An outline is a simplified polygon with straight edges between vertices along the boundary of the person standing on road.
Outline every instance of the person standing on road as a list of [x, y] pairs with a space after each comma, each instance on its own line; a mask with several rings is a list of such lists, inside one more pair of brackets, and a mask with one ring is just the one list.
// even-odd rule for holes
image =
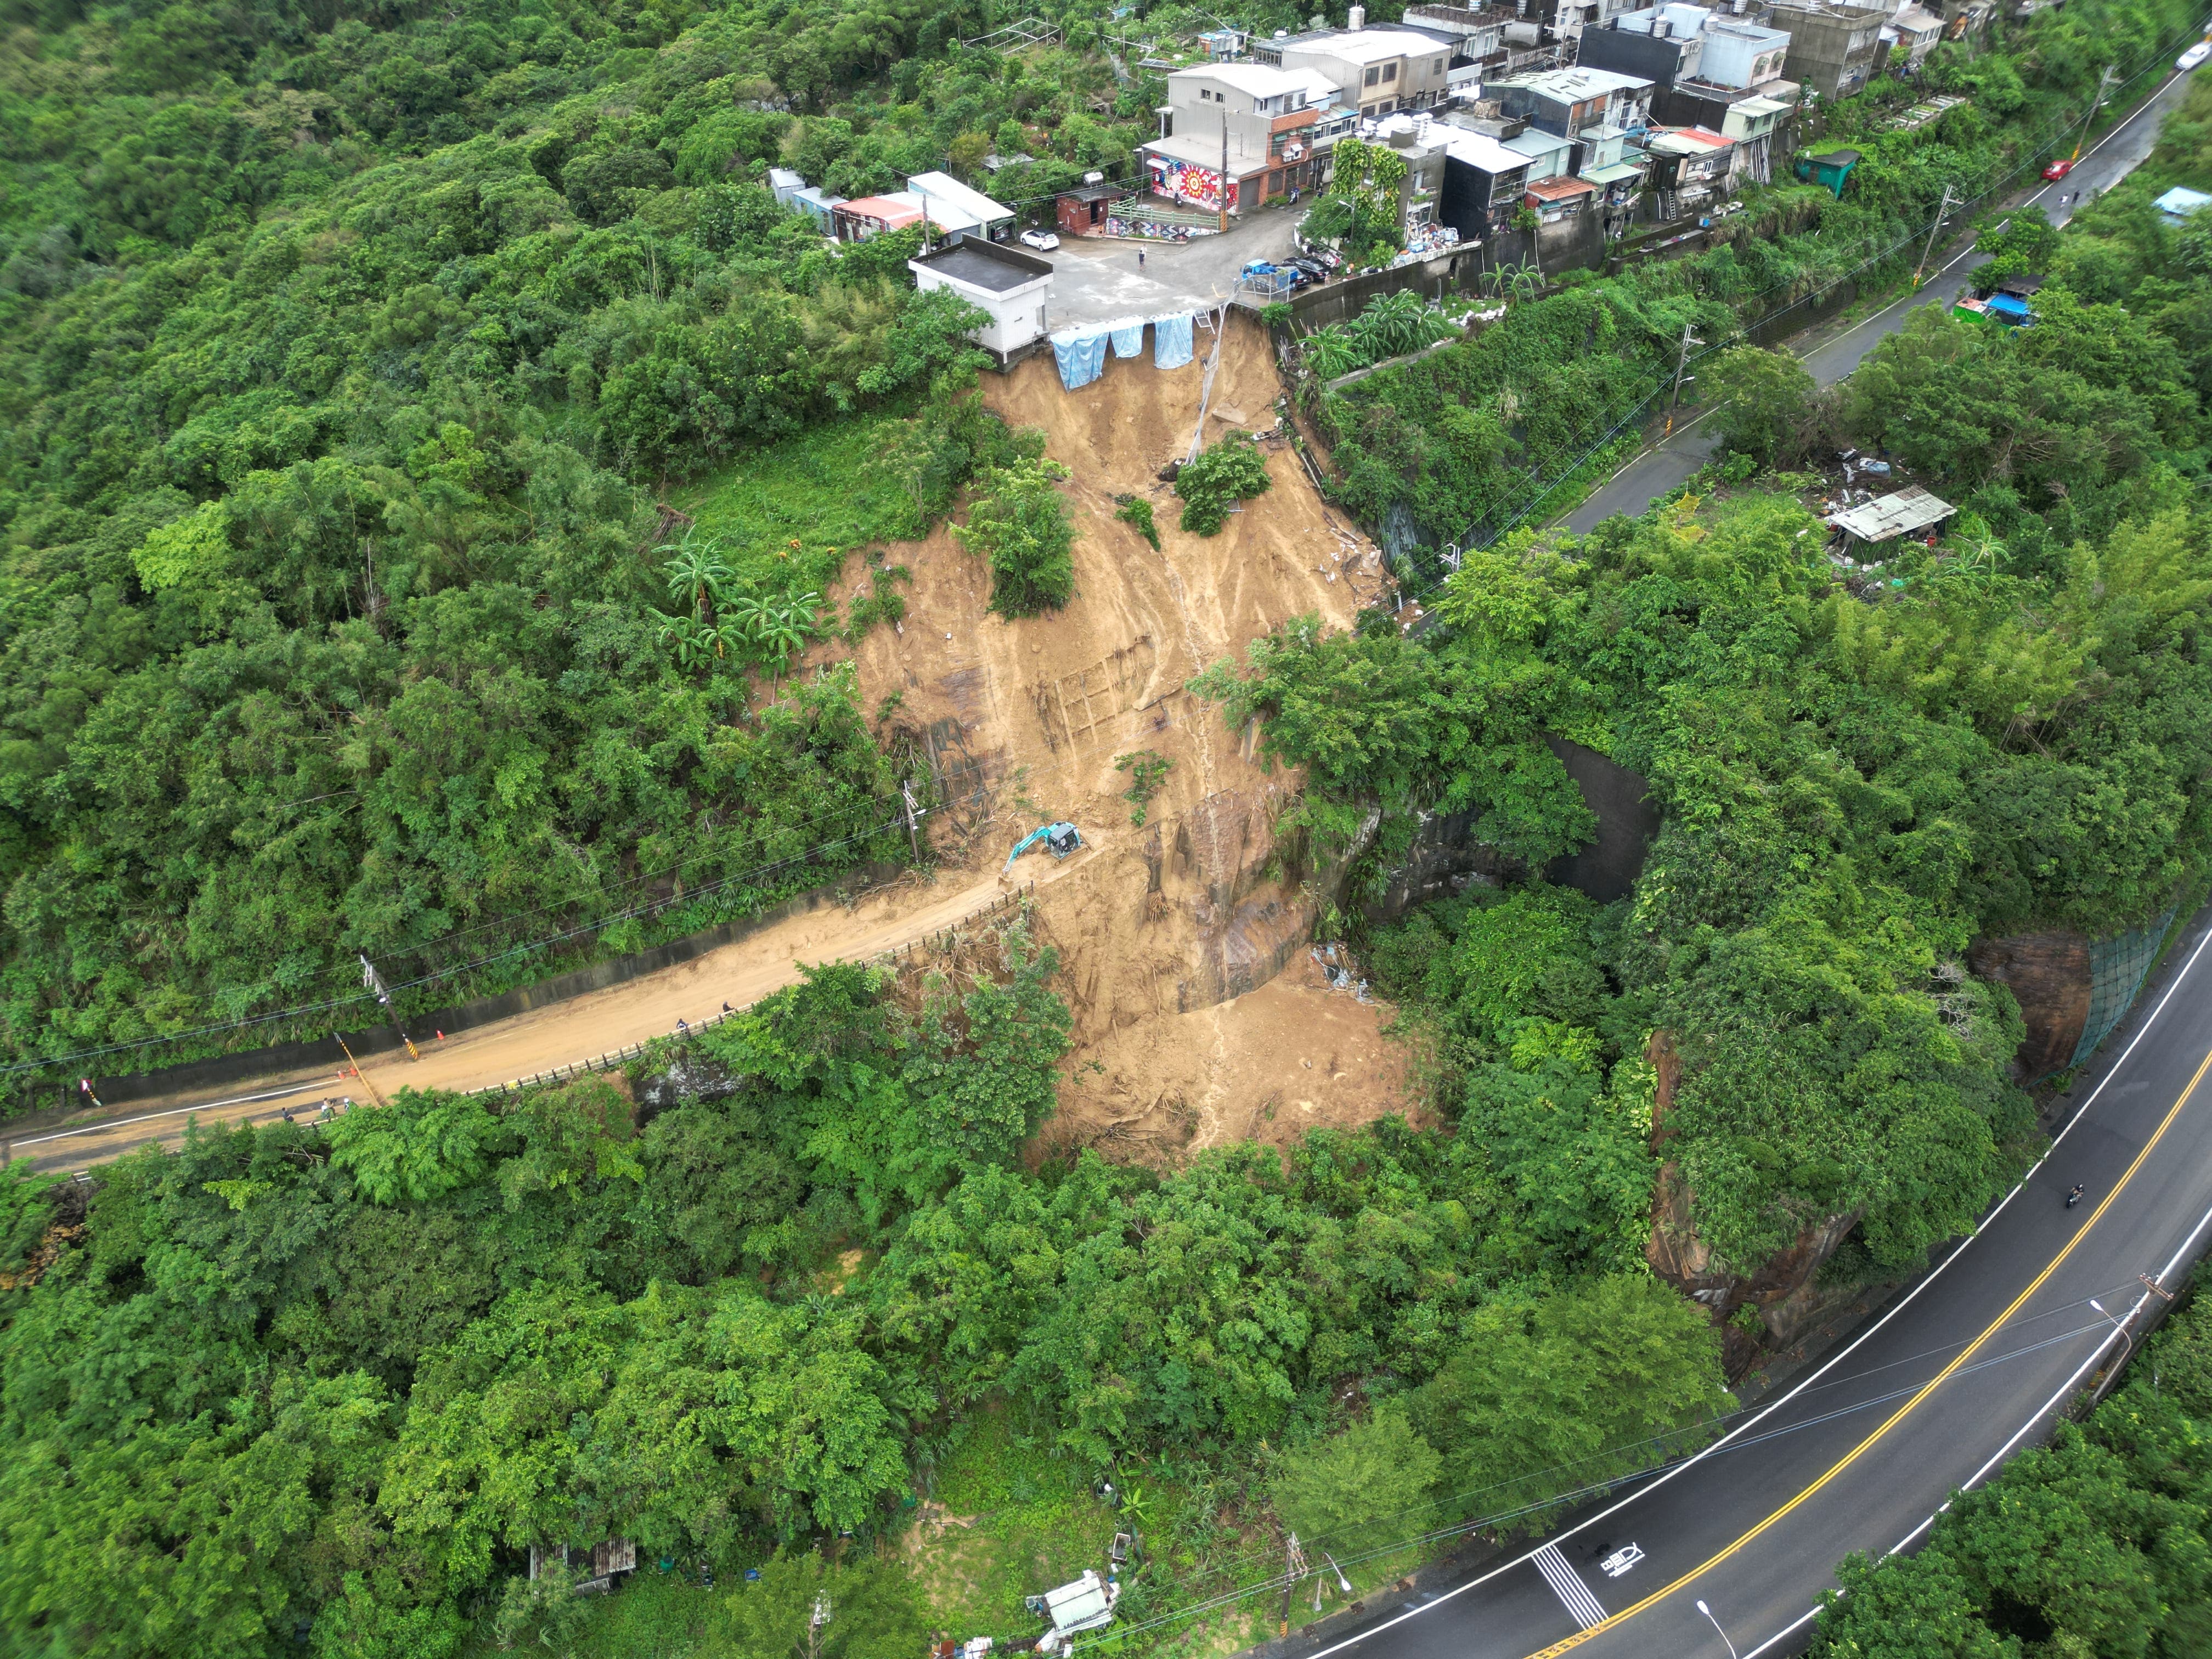
[[1139, 266], [1140, 270], [1144, 269], [1146, 262], [1146, 250], [1140, 247], [1137, 256]]

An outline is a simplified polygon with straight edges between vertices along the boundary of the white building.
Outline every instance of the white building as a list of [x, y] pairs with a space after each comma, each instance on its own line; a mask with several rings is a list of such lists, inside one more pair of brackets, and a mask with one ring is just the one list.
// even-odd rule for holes
[[908, 177], [906, 191], [892, 199], [908, 197], [925, 210], [932, 223], [947, 234], [975, 234], [996, 242], [1009, 239], [1016, 223], [1016, 212], [940, 171]]
[[970, 235], [908, 263], [922, 293], [948, 289], [990, 314], [990, 322], [970, 337], [1003, 368], [1046, 335], [1048, 303], [1054, 269], [1048, 261]]

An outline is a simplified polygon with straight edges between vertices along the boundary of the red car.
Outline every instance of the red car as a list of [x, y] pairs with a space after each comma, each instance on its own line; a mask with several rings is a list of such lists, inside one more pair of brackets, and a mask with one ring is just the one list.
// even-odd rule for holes
[[2046, 180], [2055, 181], [2063, 179], [2069, 173], [2075, 162], [2071, 157], [2053, 161], [2043, 170], [2042, 176]]

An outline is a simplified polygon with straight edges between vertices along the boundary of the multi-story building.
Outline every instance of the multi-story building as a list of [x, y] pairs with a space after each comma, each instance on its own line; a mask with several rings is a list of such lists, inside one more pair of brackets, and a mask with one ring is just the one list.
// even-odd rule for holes
[[1443, 129], [1444, 164], [1437, 210], [1439, 218], [1456, 229], [1463, 241], [1478, 240], [1508, 228], [1525, 194], [1532, 161], [1526, 154], [1510, 149], [1499, 136], [1449, 125]]
[[1791, 38], [1782, 31], [1674, 0], [1671, 3], [1621, 17], [1608, 28], [1584, 32], [1578, 47], [1583, 63], [1650, 75], [1656, 83], [1650, 106], [1654, 118], [1667, 125], [1706, 128], [1735, 142], [1735, 179], [1765, 183], [1771, 179], [1777, 151], [1787, 152], [1799, 88], [1783, 77]]
[[1777, 0], [1771, 11], [1771, 26], [1790, 36], [1784, 76], [1824, 99], [1847, 96], [1863, 88], [1879, 70], [1886, 50], [1880, 35], [1888, 20], [1886, 12], [1873, 8], [1816, 0]]
[[1451, 39], [1405, 27], [1359, 27], [1290, 36], [1266, 43], [1285, 70], [1314, 70], [1327, 76], [1338, 90], [1340, 102], [1369, 120], [1395, 113], [1430, 109], [1445, 101], [1449, 89], [1448, 72], [1456, 46]]
[[1548, 37], [1565, 44], [1571, 52], [1577, 40], [1586, 30], [1605, 27], [1618, 17], [1642, 9], [1649, 0], [1528, 0], [1528, 15], [1538, 21]]
[[1140, 157], [1153, 192], [1203, 210], [1248, 209], [1317, 183], [1318, 162], [1312, 136], [1320, 112], [1310, 103], [1308, 76], [1249, 63], [1221, 63], [1178, 70], [1167, 76], [1169, 103], [1158, 107], [1160, 136], [1142, 147]]
[[1428, 33], [1449, 36], [1455, 41], [1451, 68], [1470, 66], [1489, 74], [1507, 73], [1506, 27], [1516, 21], [1518, 13], [1510, 6], [1473, 8], [1452, 4], [1419, 3], [1407, 6], [1403, 23]]
[[1646, 136], [1645, 147], [1651, 159], [1646, 201], [1653, 220], [1665, 224], [1685, 217], [1704, 216], [1728, 198], [1734, 167], [1734, 143], [1721, 135], [1701, 128], [1659, 130]]
[[1484, 97], [1496, 100], [1504, 118], [1527, 120], [1531, 125], [1564, 138], [1577, 138], [1585, 128], [1609, 126], [1631, 131], [1648, 125], [1653, 83], [1649, 78], [1610, 70], [1577, 66], [1510, 77], [1483, 86]]
[[1943, 37], [1945, 21], [1939, 15], [1917, 4], [1908, 3], [1897, 8], [1881, 35], [1883, 41], [1890, 49], [1889, 67], [1908, 73], [1917, 70]]

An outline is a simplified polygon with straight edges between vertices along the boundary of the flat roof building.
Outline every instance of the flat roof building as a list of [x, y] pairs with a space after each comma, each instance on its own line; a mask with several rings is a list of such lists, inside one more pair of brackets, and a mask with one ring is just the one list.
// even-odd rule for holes
[[988, 313], [991, 320], [969, 337], [1004, 368], [1046, 336], [1048, 305], [1054, 268], [1044, 259], [978, 237], [967, 237], [907, 262], [921, 292], [949, 289]]

